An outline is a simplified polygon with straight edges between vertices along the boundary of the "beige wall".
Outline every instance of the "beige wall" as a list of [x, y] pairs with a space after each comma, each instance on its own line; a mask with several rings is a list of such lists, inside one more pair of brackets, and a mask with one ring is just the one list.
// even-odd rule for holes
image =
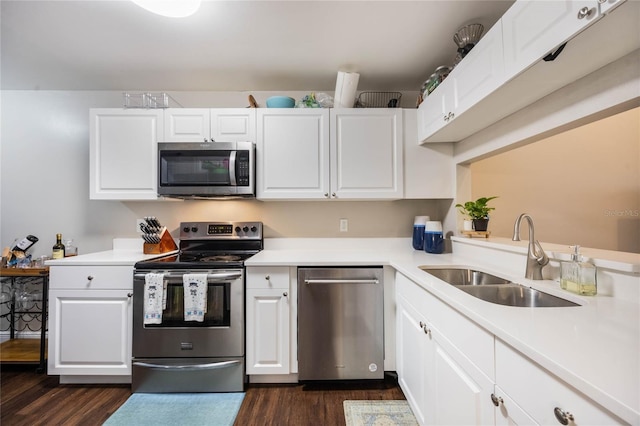
[[542, 241], [564, 244], [578, 244], [583, 246], [629, 252], [640, 252], [640, 107], [630, 110], [492, 157], [473, 163], [471, 167], [472, 198], [496, 195], [500, 196], [490, 204], [497, 208], [491, 216], [490, 229], [493, 236], [512, 237], [514, 219], [521, 213], [526, 212], [533, 217], [536, 228], [536, 238]]

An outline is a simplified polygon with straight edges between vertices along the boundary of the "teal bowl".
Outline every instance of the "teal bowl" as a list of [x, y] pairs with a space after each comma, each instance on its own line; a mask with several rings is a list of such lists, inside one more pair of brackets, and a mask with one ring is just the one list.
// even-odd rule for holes
[[293, 98], [285, 96], [272, 96], [266, 100], [266, 104], [267, 108], [293, 108], [295, 105], [295, 101]]

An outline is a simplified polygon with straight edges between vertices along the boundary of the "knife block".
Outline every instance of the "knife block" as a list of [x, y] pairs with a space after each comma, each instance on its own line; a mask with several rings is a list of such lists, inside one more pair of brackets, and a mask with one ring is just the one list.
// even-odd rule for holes
[[177, 250], [178, 248], [173, 238], [165, 227], [162, 231], [160, 237], [161, 238], [160, 243], [156, 244], [147, 243], [143, 243], [143, 254], [160, 254], [169, 252]]

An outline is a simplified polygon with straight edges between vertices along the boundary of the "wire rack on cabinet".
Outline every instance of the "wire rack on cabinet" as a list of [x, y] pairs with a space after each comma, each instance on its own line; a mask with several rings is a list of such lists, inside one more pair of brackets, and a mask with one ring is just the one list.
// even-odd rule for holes
[[365, 92], [361, 92], [356, 100], [355, 107], [358, 108], [399, 108], [402, 95], [400, 92], [381, 92], [367, 91]]
[[124, 108], [144, 108], [148, 109], [165, 108], [174, 107], [172, 106], [183, 107], [181, 105], [165, 92], [154, 93], [150, 92], [138, 93], [123, 92], [123, 100]]

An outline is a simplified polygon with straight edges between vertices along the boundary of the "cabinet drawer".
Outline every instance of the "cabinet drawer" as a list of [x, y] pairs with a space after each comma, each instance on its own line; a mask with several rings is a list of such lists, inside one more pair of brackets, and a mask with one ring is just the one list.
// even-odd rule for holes
[[133, 287], [133, 266], [54, 266], [50, 268], [50, 289], [98, 289], [102, 290], [111, 289], [118, 289], [131, 290]]
[[271, 288], [288, 289], [290, 286], [290, 282], [289, 267], [283, 266], [285, 267], [247, 267], [247, 272], [246, 287], [254, 289], [273, 289]]
[[598, 425], [611, 424], [622, 424], [626, 423], [603, 407], [523, 355], [501, 341], [496, 339], [496, 383], [506, 393], [529, 415], [539, 424], [559, 424], [554, 413], [556, 407], [573, 416], [575, 424], [583, 425], [590, 424]]

